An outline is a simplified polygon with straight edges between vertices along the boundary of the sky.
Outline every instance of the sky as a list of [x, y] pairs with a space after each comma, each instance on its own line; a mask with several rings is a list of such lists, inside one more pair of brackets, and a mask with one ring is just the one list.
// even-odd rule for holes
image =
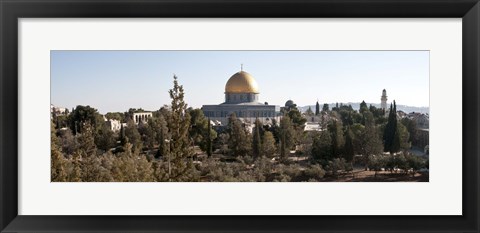
[[251, 74], [258, 83], [260, 94], [260, 102], [283, 106], [287, 100], [291, 99], [299, 106], [314, 105], [318, 99], [320, 104], [327, 103], [342, 103], [355, 102], [380, 103], [381, 90], [386, 89], [389, 103], [395, 100], [398, 105], [429, 107], [429, 51], [245, 51], [51, 51], [51, 103], [56, 106], [70, 108], [80, 105], [89, 105], [97, 109], [103, 114], [110, 112], [124, 112], [131, 108], [142, 108], [151, 112], [171, 103], [168, 92], [173, 86], [173, 74], [178, 77], [179, 84], [184, 86], [186, 103], [191, 107], [198, 108], [205, 104], [219, 104], [224, 102], [225, 84], [231, 76], [240, 70], [243, 63], [243, 70]]

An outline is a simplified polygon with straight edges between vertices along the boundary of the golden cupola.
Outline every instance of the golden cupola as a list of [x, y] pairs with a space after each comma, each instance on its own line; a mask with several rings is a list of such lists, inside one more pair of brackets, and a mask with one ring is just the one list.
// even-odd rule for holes
[[243, 70], [236, 73], [232, 76], [230, 78], [227, 82], [225, 88], [225, 93], [249, 93], [258, 94], [259, 92], [258, 85], [253, 76]]

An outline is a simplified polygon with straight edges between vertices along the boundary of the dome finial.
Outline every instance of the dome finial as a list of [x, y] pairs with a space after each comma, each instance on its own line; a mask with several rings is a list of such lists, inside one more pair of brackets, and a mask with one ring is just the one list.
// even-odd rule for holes
[[243, 63], [241, 63], [241, 71], [243, 71]]

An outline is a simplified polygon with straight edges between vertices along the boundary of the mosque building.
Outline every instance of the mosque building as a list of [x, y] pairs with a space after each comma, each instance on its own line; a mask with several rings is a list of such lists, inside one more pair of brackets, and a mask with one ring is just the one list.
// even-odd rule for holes
[[221, 122], [222, 126], [228, 124], [228, 119], [231, 114], [235, 113], [238, 119], [239, 119], [246, 123], [254, 123], [257, 118], [264, 124], [270, 124], [274, 118], [278, 123], [280, 119], [280, 106], [274, 105], [269, 105], [267, 102], [263, 103], [259, 102], [259, 90], [258, 85], [253, 76], [242, 70], [230, 77], [225, 86], [225, 102], [217, 105], [203, 105], [202, 108], [205, 116], [211, 118], [209, 120]]

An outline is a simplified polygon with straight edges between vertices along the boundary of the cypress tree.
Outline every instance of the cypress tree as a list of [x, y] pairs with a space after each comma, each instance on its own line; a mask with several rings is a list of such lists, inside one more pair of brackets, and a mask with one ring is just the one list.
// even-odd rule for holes
[[396, 115], [396, 104], [394, 99], [393, 106], [393, 111], [392, 115], [393, 120], [392, 127], [391, 144], [390, 151], [388, 151], [392, 154], [399, 151], [400, 149], [400, 136], [397, 125], [398, 123], [398, 121]]
[[315, 115], [319, 115], [320, 113], [320, 108], [318, 100], [316, 103]]
[[344, 145], [343, 134], [342, 126], [341, 121], [333, 120], [331, 120], [329, 125], [328, 126], [328, 130], [330, 134], [331, 139], [332, 153], [334, 157], [339, 157], [342, 153], [342, 149]]
[[345, 141], [345, 158], [347, 162], [352, 162], [354, 155], [353, 135], [353, 134], [349, 126], [347, 126]]
[[280, 143], [279, 141], [280, 145], [280, 158], [283, 159], [281, 160], [286, 159], [287, 155], [286, 151], [286, 147], [285, 143], [286, 139], [284, 138], [286, 138], [284, 133], [282, 133], [281, 136]]
[[210, 158], [212, 155], [212, 146], [211, 131], [211, 127], [210, 118], [208, 118], [208, 123], [207, 140], [207, 154]]
[[384, 150], [385, 152], [389, 152], [392, 154], [398, 151], [400, 147], [400, 141], [398, 133], [397, 126], [396, 106], [395, 99], [391, 105], [387, 124], [384, 133]]
[[257, 118], [255, 122], [255, 129], [254, 131], [252, 144], [253, 154], [254, 157], [257, 158], [261, 156], [261, 148], [262, 148], [261, 144], [261, 140], [260, 131], [261, 123]]
[[385, 127], [383, 138], [384, 144], [384, 152], [389, 152], [391, 149], [392, 144], [393, 140], [393, 136], [392, 132], [393, 128], [392, 124], [393, 124], [392, 114], [393, 110], [393, 104], [391, 104], [390, 108], [389, 115], [387, 123]]

